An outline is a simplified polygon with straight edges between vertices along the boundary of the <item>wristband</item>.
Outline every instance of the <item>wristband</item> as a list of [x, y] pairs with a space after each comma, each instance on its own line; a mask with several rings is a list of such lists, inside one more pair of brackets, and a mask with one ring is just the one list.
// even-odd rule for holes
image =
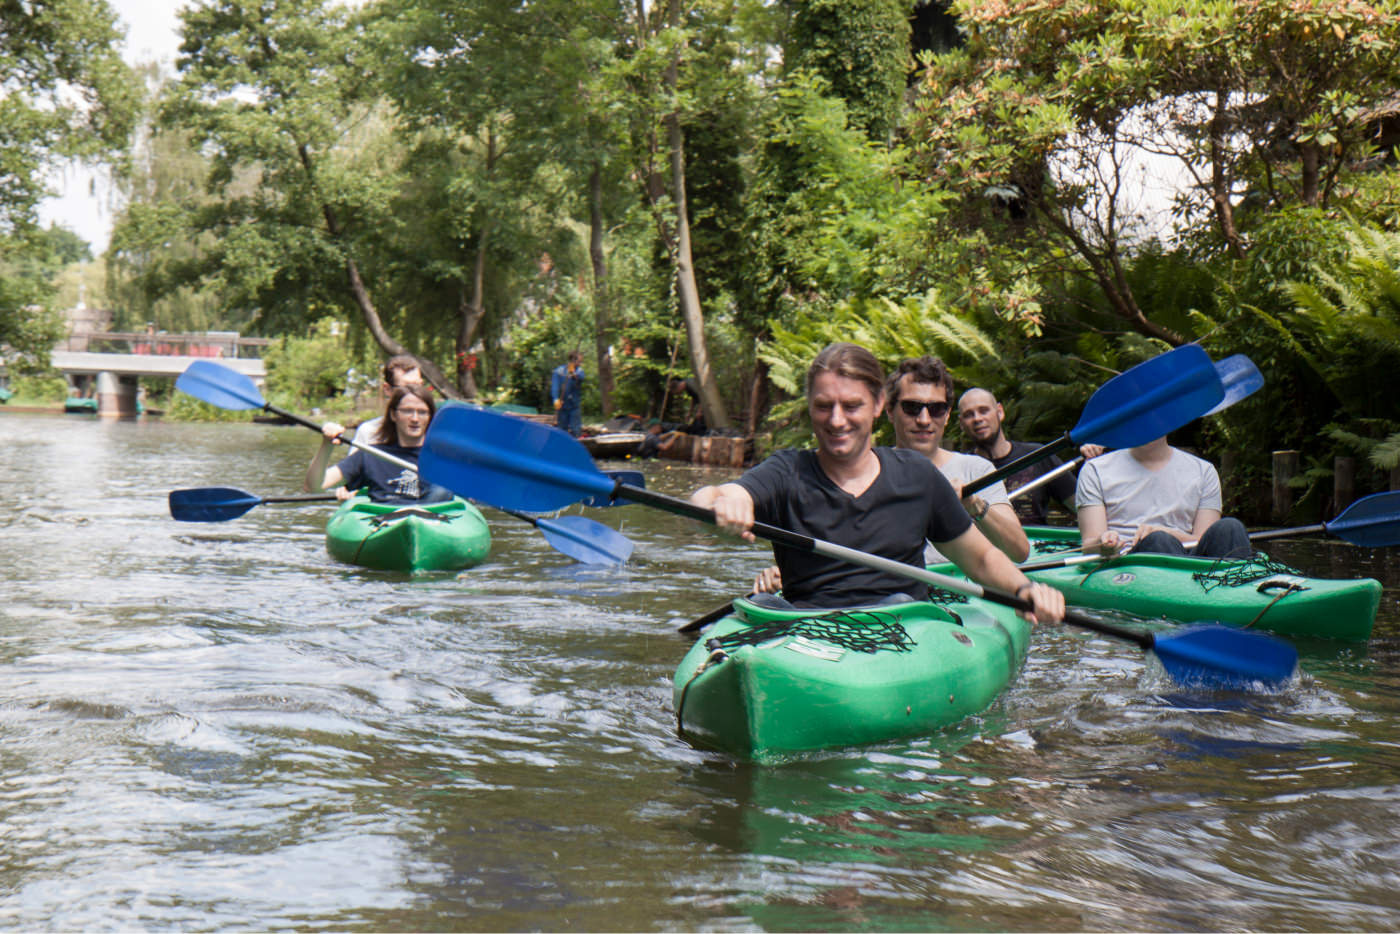
[[980, 521], [985, 517], [990, 508], [991, 503], [983, 499], [983, 505], [980, 511], [972, 515], [973, 521]]

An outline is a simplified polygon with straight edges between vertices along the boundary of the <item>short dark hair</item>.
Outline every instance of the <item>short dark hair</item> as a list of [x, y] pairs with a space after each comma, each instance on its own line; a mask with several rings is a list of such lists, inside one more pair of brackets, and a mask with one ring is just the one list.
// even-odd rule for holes
[[398, 375], [421, 368], [418, 359], [408, 354], [400, 354], [392, 357], [385, 363], [382, 369], [382, 376], [384, 384], [393, 387], [398, 386]]
[[425, 403], [429, 411], [429, 424], [434, 416], [436, 407], [431, 390], [424, 386], [399, 386], [394, 388], [390, 395], [383, 419], [375, 436], [374, 443], [395, 445], [399, 443], [396, 424], [391, 415], [403, 399], [411, 395]]
[[577, 350], [574, 350], [569, 352], [567, 359], [570, 362], [578, 363], [582, 361], [582, 356], [581, 352]]
[[941, 385], [944, 389], [947, 402], [953, 404], [953, 380], [944, 363], [937, 358], [927, 355], [917, 358], [905, 358], [891, 374], [886, 384], [887, 405], [892, 406], [898, 401], [900, 384], [904, 375], [912, 375], [914, 382]]
[[810, 366], [806, 377], [805, 390], [809, 398], [815, 378], [822, 372], [831, 372], [842, 377], [857, 380], [866, 384], [877, 401], [884, 390], [884, 378], [883, 369], [878, 360], [868, 349], [854, 343], [838, 342], [830, 344], [819, 353]]

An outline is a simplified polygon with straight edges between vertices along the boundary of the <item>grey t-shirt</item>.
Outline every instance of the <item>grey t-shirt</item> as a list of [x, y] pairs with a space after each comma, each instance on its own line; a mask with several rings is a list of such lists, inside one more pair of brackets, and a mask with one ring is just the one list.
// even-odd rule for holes
[[[953, 459], [938, 468], [948, 480], [958, 482], [965, 485], [992, 472], [996, 469], [990, 461], [978, 455], [950, 452]], [[1003, 482], [999, 481], [976, 493], [990, 506], [999, 503], [1010, 505], [1010, 500]], [[925, 562], [930, 565], [949, 561], [933, 544], [929, 542], [925, 549]]]
[[1105, 506], [1108, 529], [1130, 538], [1141, 525], [1149, 524], [1188, 533], [1192, 530], [1196, 513], [1201, 509], [1222, 510], [1222, 496], [1218, 473], [1210, 463], [1172, 447], [1172, 458], [1159, 470], [1153, 471], [1142, 465], [1127, 449], [1111, 452], [1086, 461], [1080, 471], [1076, 493], [1076, 505], [1081, 510], [1086, 506]]

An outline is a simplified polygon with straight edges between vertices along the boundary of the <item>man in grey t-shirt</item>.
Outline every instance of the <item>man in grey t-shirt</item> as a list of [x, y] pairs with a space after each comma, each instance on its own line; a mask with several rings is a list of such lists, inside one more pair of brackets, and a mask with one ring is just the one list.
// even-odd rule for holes
[[1110, 554], [1129, 546], [1130, 551], [1196, 555], [1206, 557], [1248, 557], [1252, 552], [1244, 525], [1234, 518], [1222, 518], [1222, 496], [1218, 474], [1212, 464], [1172, 447], [1162, 437], [1139, 447], [1111, 452], [1086, 462], [1081, 469], [1075, 496], [1083, 551]]

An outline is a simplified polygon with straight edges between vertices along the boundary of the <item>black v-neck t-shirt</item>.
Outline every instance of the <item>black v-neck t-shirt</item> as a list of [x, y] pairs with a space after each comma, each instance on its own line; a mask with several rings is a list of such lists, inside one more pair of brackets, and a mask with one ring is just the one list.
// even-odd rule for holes
[[[940, 544], [960, 536], [972, 521], [944, 477], [923, 454], [910, 450], [878, 447], [874, 451], [880, 463], [880, 474], [860, 496], [853, 497], [830, 479], [820, 467], [815, 450], [784, 450], [775, 453], [735, 481], [753, 497], [757, 521], [922, 568], [925, 540]], [[773, 551], [783, 579], [783, 597], [800, 607], [844, 607], [874, 604], [898, 592], [919, 600], [927, 599], [927, 587], [924, 583], [810, 552], [793, 549], [774, 543]]]

